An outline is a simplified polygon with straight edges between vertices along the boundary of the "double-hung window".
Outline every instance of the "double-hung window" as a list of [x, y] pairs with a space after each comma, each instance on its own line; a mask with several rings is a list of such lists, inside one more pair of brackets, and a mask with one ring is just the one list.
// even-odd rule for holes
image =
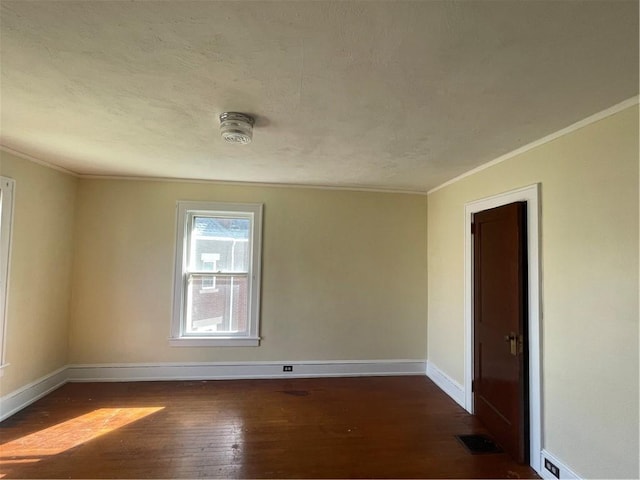
[[182, 346], [257, 346], [259, 342], [259, 316], [262, 204], [236, 204], [201, 202], [178, 202], [178, 211], [173, 320], [170, 344]]

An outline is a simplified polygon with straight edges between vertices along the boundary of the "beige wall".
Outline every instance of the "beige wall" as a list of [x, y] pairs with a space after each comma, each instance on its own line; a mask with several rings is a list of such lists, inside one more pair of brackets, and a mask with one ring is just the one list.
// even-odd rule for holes
[[539, 182], [542, 186], [541, 243], [542, 266], [542, 380], [544, 436], [543, 447], [555, 455], [581, 476], [593, 478], [638, 477], [638, 379], [639, 375], [638, 340], [638, 217], [638, 105], [461, 180], [428, 196], [428, 311], [428, 359], [460, 383], [464, 380], [463, 265], [464, 239], [464, 203]]
[[0, 381], [0, 395], [6, 394], [66, 365], [68, 346], [69, 296], [71, 284], [74, 215], [77, 181], [74, 177], [0, 151], [0, 174], [15, 179], [14, 216], [8, 299], [6, 356], [7, 366]]
[[[638, 477], [638, 110], [636, 106], [424, 196], [326, 190], [143, 181], [78, 179], [2, 152], [1, 174], [17, 180], [9, 310], [7, 367], [0, 381], [4, 395], [68, 363], [290, 360], [423, 359], [427, 350], [429, 360], [462, 384], [464, 365], [463, 284], [463, 211], [467, 202], [538, 182], [542, 183], [542, 335], [544, 447], [584, 477]], [[265, 203], [261, 347], [192, 348], [168, 346], [174, 255], [176, 199]]]
[[[298, 360], [426, 359], [426, 196], [312, 189], [234, 186], [199, 183], [83, 179], [79, 186], [69, 363]], [[264, 203], [261, 346], [202, 348], [168, 346], [171, 310], [177, 200], [248, 202]]]

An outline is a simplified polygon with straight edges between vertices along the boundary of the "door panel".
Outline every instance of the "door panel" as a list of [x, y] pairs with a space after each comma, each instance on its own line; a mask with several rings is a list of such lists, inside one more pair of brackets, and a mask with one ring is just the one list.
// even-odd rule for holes
[[527, 365], [527, 315], [526, 216], [526, 202], [518, 202], [474, 214], [474, 399], [475, 413], [501, 446], [519, 462], [526, 462], [528, 458], [528, 390]]

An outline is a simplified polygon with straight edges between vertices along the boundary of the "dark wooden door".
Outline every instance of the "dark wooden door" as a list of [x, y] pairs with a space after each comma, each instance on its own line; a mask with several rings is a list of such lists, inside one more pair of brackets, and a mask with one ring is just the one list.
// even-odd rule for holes
[[528, 398], [527, 301], [526, 202], [518, 202], [477, 213], [473, 218], [474, 248], [474, 399], [475, 413], [506, 452], [519, 462], [528, 462]]

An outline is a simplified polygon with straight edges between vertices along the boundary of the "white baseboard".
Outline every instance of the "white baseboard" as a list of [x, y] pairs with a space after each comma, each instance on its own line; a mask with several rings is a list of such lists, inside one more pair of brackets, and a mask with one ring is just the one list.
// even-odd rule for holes
[[[426, 362], [422, 360], [365, 360], [361, 361], [294, 361], [258, 362], [175, 363], [92, 364], [84, 365], [70, 365], [63, 367], [0, 398], [0, 421], [8, 417], [68, 382], [84, 382], [190, 380], [242, 379], [337, 377], [415, 375], [424, 375]], [[283, 365], [293, 366], [293, 372], [283, 372]]]
[[457, 403], [465, 409], [465, 392], [463, 386], [454, 380], [436, 366], [431, 362], [427, 361], [426, 370], [426, 375], [440, 388]]
[[61, 386], [67, 382], [67, 367], [63, 367], [32, 382], [10, 393], [0, 397], [0, 422], [34, 402]]
[[[440, 388], [455, 401], [464, 408], [464, 388], [431, 362], [420, 360], [365, 360], [361, 361], [290, 361], [266, 362], [167, 363], [100, 364], [72, 365], [63, 367], [28, 384], [15, 391], [0, 397], [0, 422], [68, 382], [83, 382], [191, 380], [242, 379], [340, 377], [371, 376], [424, 375], [426, 369], [426, 375]], [[555, 480], [555, 476], [544, 467], [546, 458], [559, 468], [559, 479], [581, 479], [578, 475], [556, 457], [543, 449], [540, 456], [540, 468], [538, 472], [544, 479]], [[293, 372], [283, 372], [283, 365], [292, 365]]]
[[[574, 472], [566, 465], [556, 457], [544, 449], [542, 449], [540, 456], [540, 469], [538, 472], [544, 479], [555, 480], [558, 478], [563, 479], [571, 479], [578, 480], [582, 478]], [[559, 477], [557, 477], [545, 468], [545, 459], [547, 459], [555, 465], [559, 470]]]
[[[179, 363], [119, 364], [104, 364], [72, 365], [68, 366], [68, 380], [74, 382], [105, 381], [135, 381], [235, 379], [290, 378], [326, 377], [367, 376], [423, 375], [425, 370], [425, 360], [375, 360], [373, 361], [299, 361], [253, 362]], [[293, 372], [282, 372], [285, 365], [293, 366]]]
[[[578, 475], [565, 464], [556, 457], [542, 448], [540, 455], [540, 459], [539, 470], [535, 462], [531, 462], [531, 464], [540, 476], [545, 479], [551, 480], [564, 479], [578, 480], [582, 478]], [[450, 377], [431, 362], [427, 361], [427, 366], [426, 373], [429, 378], [448, 395], [461, 406], [465, 409], [465, 394], [464, 387]], [[559, 477], [557, 477], [550, 471], [545, 468], [545, 458], [552, 462], [558, 468]]]

